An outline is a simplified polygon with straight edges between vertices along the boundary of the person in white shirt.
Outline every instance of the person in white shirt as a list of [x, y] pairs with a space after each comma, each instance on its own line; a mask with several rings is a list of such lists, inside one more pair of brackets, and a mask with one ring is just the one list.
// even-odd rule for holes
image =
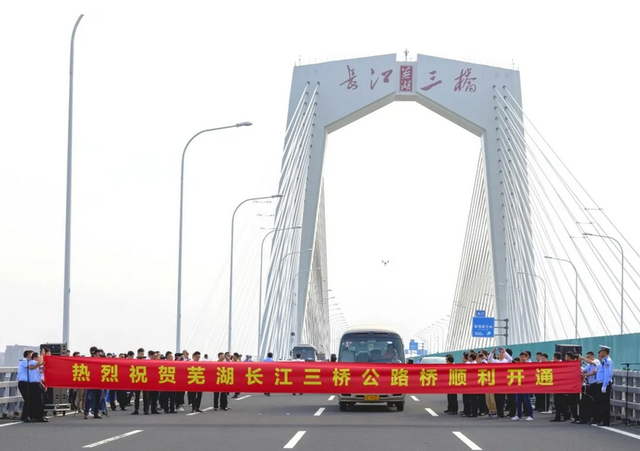
[[[533, 421], [533, 412], [530, 398], [530, 394], [516, 394], [516, 415], [511, 419], [515, 421], [519, 421], [522, 417], [522, 405], [524, 404], [526, 410], [525, 414], [527, 415], [526, 421]], [[522, 351], [520, 354], [520, 361], [526, 363], [531, 363], [530, 357], [530, 353], [527, 351]]]
[[[291, 361], [296, 362], [305, 362], [304, 358], [303, 360], [300, 353], [296, 353], [296, 358]], [[297, 395], [295, 394], [297, 393], [293, 393], [293, 396]], [[300, 393], [300, 395], [303, 395], [303, 393]]]
[[[488, 359], [489, 363], [496, 363], [507, 364], [512, 362], [513, 360], [510, 354], [506, 352], [504, 346], [499, 348], [494, 348], [490, 354]], [[505, 394], [495, 394], [495, 400], [497, 413], [497, 417], [504, 418]], [[498, 354], [497, 360], [495, 357], [496, 351]]]

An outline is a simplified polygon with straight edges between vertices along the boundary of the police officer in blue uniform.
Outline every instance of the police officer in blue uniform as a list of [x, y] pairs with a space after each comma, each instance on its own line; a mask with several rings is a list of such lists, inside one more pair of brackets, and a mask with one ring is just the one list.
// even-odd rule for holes
[[610, 426], [610, 402], [613, 371], [613, 362], [609, 355], [611, 349], [607, 346], [601, 345], [598, 355], [601, 364], [596, 373], [596, 379], [594, 392], [599, 394], [596, 401], [600, 416], [599, 426]]
[[583, 375], [585, 390], [580, 406], [580, 424], [597, 424], [599, 421], [599, 411], [596, 404], [600, 392], [598, 391], [599, 387], [596, 386], [596, 374], [601, 362], [595, 358], [595, 354], [591, 351], [586, 353], [586, 357], [582, 357], [579, 359], [587, 364], [583, 369]]
[[[39, 369], [43, 366], [42, 354], [34, 353], [31, 354], [31, 359], [29, 367], [29, 380], [30, 402], [30, 417], [33, 422], [49, 422], [45, 416], [44, 405], [44, 388], [42, 382], [42, 374]], [[34, 369], [33, 366], [37, 366]]]
[[33, 350], [26, 350], [23, 354], [23, 359], [19, 362], [17, 378], [19, 390], [24, 400], [23, 406], [23, 410], [21, 418], [22, 422], [29, 422], [36, 421], [32, 418], [36, 415], [32, 408], [36, 396], [40, 394], [39, 391], [32, 393], [30, 385], [31, 381], [31, 377], [30, 371], [37, 370], [43, 365], [42, 353], [37, 361], [32, 360]]

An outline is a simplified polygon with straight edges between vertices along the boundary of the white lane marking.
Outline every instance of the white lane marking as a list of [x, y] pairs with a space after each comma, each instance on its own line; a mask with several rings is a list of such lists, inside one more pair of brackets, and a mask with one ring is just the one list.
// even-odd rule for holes
[[333, 401], [335, 398], [335, 396], [333, 395], [329, 397], [328, 400], [329, 401]]
[[236, 398], [236, 401], [242, 400], [248, 398], [252, 396], [250, 395], [246, 395], [238, 398]]
[[439, 415], [434, 411], [430, 408], [425, 408], [425, 409], [431, 416], [438, 417]]
[[[192, 413], [188, 413], [187, 416], [191, 416], [199, 414], [201, 412], [190, 412]], [[209, 411], [213, 409], [213, 407], [210, 407], [203, 409], [203, 412]]]
[[21, 424], [21, 422], [11, 422], [13, 423], [0, 424], [0, 428], [9, 426], [17, 424]]
[[317, 412], [313, 415], [315, 416], [319, 416], [324, 412], [325, 408], [319, 408]]
[[640, 440], [640, 435], [638, 435], [612, 428], [611, 427], [603, 426], [591, 425], [597, 427], [601, 429], [603, 429], [620, 434], [639, 440]]
[[307, 431], [298, 431], [289, 442], [285, 445], [283, 449], [293, 449], [298, 442], [304, 435]]
[[419, 399], [415, 396], [412, 395], [411, 397], [414, 401], [419, 402]]
[[82, 447], [85, 448], [93, 448], [110, 442], [114, 441], [142, 432], [142, 430], [136, 430], [126, 433], [113, 437], [97, 442], [84, 446]]
[[455, 435], [472, 450], [475, 451], [481, 451], [483, 450], [472, 441], [465, 436], [465, 435], [458, 431], [453, 431], [454, 436]]

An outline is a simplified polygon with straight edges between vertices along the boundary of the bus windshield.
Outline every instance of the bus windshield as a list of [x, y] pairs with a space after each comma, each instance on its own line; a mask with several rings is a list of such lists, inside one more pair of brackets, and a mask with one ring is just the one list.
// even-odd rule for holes
[[292, 359], [296, 359], [297, 354], [301, 355], [300, 359], [307, 361], [316, 361], [317, 356], [315, 348], [311, 346], [297, 346], [293, 348], [292, 355]]
[[338, 362], [379, 363], [405, 363], [404, 349], [400, 336], [394, 333], [373, 331], [371, 332], [362, 332], [346, 333], [342, 338]]

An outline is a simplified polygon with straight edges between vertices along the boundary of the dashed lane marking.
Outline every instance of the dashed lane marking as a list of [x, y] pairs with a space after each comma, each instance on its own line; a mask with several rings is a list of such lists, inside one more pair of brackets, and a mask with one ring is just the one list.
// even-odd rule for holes
[[482, 451], [482, 448], [481, 448], [468, 438], [462, 433], [458, 431], [453, 431], [454, 436], [455, 435], [472, 450], [475, 451]]
[[289, 442], [285, 445], [283, 449], [293, 449], [298, 442], [303, 437], [306, 432], [307, 431], [298, 431]]
[[315, 416], [319, 416], [324, 412], [325, 408], [319, 408], [317, 412], [313, 415]]
[[[188, 413], [187, 416], [191, 416], [200, 414], [200, 412], [190, 412], [192, 413]], [[213, 407], [210, 407], [203, 409], [203, 412], [209, 411], [213, 409]]]
[[84, 446], [82, 447], [85, 448], [92, 448], [111, 442], [130, 436], [139, 433], [143, 431], [141, 430], [135, 430], [130, 432], [126, 433], [113, 437], [97, 442]]
[[414, 401], [419, 402], [419, 399], [415, 396], [412, 395], [411, 397]]
[[335, 399], [335, 395], [333, 395], [329, 397], [328, 400], [329, 401], [333, 401]]
[[236, 401], [242, 400], [248, 398], [252, 396], [250, 395], [246, 395], [238, 398], [236, 398]]
[[425, 409], [431, 416], [438, 417], [439, 415], [434, 411], [430, 408], [425, 408]]

